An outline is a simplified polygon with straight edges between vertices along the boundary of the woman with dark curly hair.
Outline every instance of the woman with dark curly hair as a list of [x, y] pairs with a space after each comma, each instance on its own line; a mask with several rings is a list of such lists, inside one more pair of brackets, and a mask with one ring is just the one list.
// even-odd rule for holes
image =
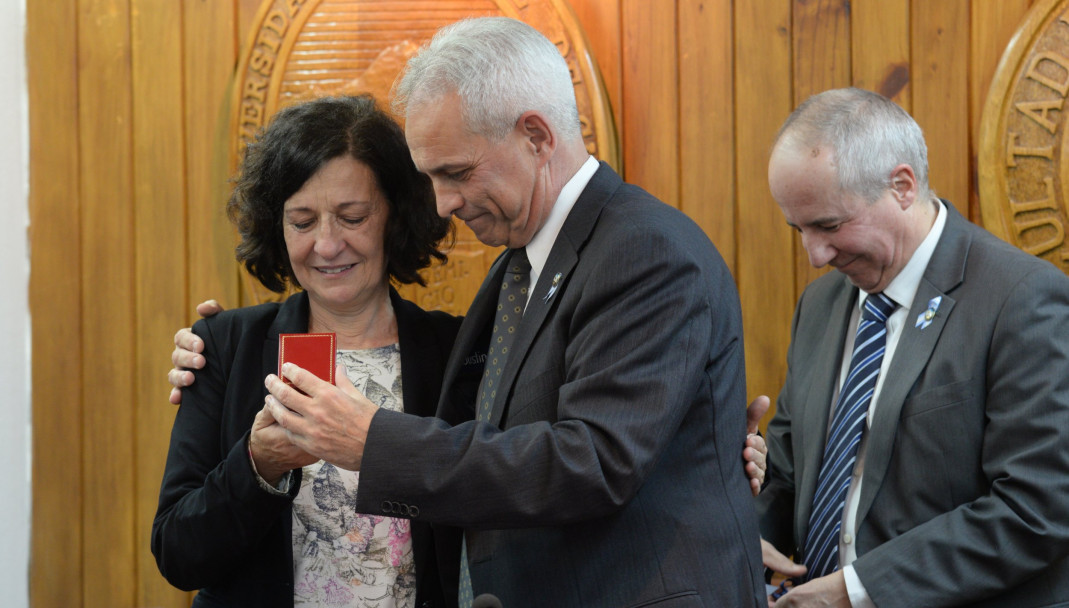
[[450, 221], [437, 215], [430, 180], [415, 170], [401, 128], [367, 96], [317, 99], [282, 110], [248, 148], [227, 211], [241, 233], [236, 256], [266, 288], [281, 293], [291, 284], [302, 289], [284, 301], [224, 312], [196, 323], [192, 331], [203, 340], [206, 363], [184, 395], [175, 422], [152, 535], [152, 549], [163, 576], [180, 589], [200, 589], [193, 606], [455, 606], [460, 537], [452, 529], [431, 530], [428, 524], [353, 512], [359, 476], [301, 452], [262, 407], [266, 393], [264, 378], [277, 370], [280, 333], [335, 332], [338, 359], [349, 381], [381, 407], [428, 416], [433, 415], [444, 368], [460, 319], [438, 312], [426, 312], [400, 297], [390, 284], [423, 283], [418, 271], [444, 257], [437, 244], [452, 234]]

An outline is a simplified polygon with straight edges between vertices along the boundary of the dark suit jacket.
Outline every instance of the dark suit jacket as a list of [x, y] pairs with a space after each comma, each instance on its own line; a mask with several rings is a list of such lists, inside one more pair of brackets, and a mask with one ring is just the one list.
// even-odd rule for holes
[[[476, 296], [447, 367], [439, 414], [447, 423], [381, 411], [373, 418], [363, 459], [358, 509], [374, 512], [416, 507], [419, 519], [465, 526], [474, 593], [494, 593], [505, 607], [754, 606], [764, 601], [756, 522], [740, 455], [745, 435], [745, 390], [740, 309], [732, 277], [705, 234], [682, 214], [623, 181], [604, 163], [577, 200], [556, 240], [518, 330], [489, 424], [474, 422], [474, 387], [481, 369], [503, 270], [500, 259]], [[422, 447], [412, 459], [397, 460], [395, 447], [412, 440]]]
[[[291, 504], [300, 486], [300, 470], [295, 471], [289, 496], [274, 496], [260, 488], [249, 462], [245, 443], [255, 415], [264, 405], [266, 375], [277, 372], [279, 333], [307, 332], [309, 311], [307, 295], [302, 292], [288, 298], [283, 304], [272, 303], [229, 311], [197, 322], [192, 329], [205, 342], [206, 368], [196, 373], [196, 383], [183, 391], [183, 401], [176, 416], [152, 534], [152, 549], [161, 572], [175, 586], [185, 590], [201, 589], [193, 606], [291, 607], [293, 599], [293, 569], [291, 535]], [[461, 320], [443, 313], [428, 313], [390, 291], [397, 320], [402, 370], [404, 411], [420, 416], [432, 415], [446, 360]], [[436, 545], [428, 525], [413, 521], [412, 532], [417, 579], [417, 606], [455, 606], [459, 550], [458, 531], [452, 531], [453, 544]], [[399, 445], [394, 456], [403, 462], [407, 445]]]
[[[856, 572], [877, 606], [911, 608], [967, 605], [1012, 608], [1069, 605], [1069, 350], [1069, 279], [1048, 263], [1013, 248], [969, 222], [948, 205], [949, 218], [917, 292], [884, 383], [870, 427], [858, 516]], [[758, 499], [763, 535], [783, 552], [805, 558], [802, 553], [851, 306], [857, 305], [857, 290], [837, 271], [815, 280], [800, 298], [794, 318], [787, 380], [777, 402], [777, 412], [768, 429], [770, 481]], [[936, 296], [943, 296], [932, 324], [923, 330], [914, 324]]]

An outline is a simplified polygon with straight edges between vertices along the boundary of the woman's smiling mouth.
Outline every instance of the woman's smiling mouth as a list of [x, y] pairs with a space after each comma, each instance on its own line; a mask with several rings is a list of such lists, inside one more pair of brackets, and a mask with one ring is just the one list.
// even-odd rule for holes
[[350, 264], [341, 266], [320, 267], [316, 267], [316, 270], [323, 274], [332, 275], [341, 273], [355, 266], [355, 264]]

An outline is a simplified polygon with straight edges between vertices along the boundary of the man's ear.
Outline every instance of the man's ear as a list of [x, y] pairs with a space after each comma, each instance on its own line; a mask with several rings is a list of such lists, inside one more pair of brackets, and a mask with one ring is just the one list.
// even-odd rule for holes
[[529, 110], [519, 117], [516, 124], [516, 131], [529, 146], [532, 153], [539, 157], [539, 164], [545, 164], [552, 157], [558, 142], [556, 134], [544, 116], [539, 111]]
[[918, 187], [915, 174], [911, 166], [907, 164], [900, 164], [892, 170], [890, 178], [890, 187], [901, 207], [905, 209], [912, 205], [916, 199]]

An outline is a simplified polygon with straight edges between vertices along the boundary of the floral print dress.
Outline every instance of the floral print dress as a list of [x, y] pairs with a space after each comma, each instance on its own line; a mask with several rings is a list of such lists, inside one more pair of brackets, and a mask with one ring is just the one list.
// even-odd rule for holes
[[[416, 586], [409, 520], [356, 513], [354, 509], [359, 473], [341, 469], [323, 461], [303, 468], [301, 488], [293, 504], [294, 607], [313, 607], [409, 608], [415, 605]], [[399, 347], [395, 344], [371, 349], [338, 351], [338, 362], [344, 365], [349, 379], [366, 397], [379, 406], [394, 411], [403, 411]]]

